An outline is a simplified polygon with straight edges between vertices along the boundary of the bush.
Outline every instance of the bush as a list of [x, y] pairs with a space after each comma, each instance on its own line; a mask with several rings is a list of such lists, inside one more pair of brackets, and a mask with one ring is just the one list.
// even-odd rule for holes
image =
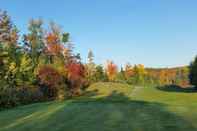
[[18, 93], [16, 89], [14, 88], [9, 88], [5, 87], [7, 88], [1, 88], [0, 91], [0, 108], [10, 108], [16, 106], [20, 104], [19, 101], [20, 101], [18, 97], [17, 98], [17, 93]]
[[0, 93], [0, 107], [3, 108], [9, 108], [14, 107], [20, 105], [28, 104], [42, 101], [44, 100], [43, 94], [38, 87], [28, 86], [23, 86], [25, 87], [16, 88], [4, 87], [6, 88], [1, 88]]
[[38, 88], [40, 87], [29, 86], [25, 86], [20, 88], [17, 90], [17, 97], [19, 100], [21, 105], [22, 104], [27, 104], [32, 103], [39, 102], [44, 100], [44, 96], [40, 89]]
[[84, 66], [80, 63], [74, 61], [70, 63], [70, 65], [69, 63], [67, 67], [68, 71], [68, 79], [69, 89], [70, 93], [69, 91], [71, 98], [72, 96], [76, 96], [80, 95], [81, 91], [81, 90], [84, 86], [86, 82], [85, 77], [85, 70]]
[[67, 91], [68, 88], [63, 86], [61, 87], [59, 87], [57, 93], [56, 100], [61, 100], [59, 101], [65, 100], [68, 96], [68, 89]]
[[65, 85], [65, 83], [62, 75], [53, 67], [49, 65], [47, 65], [40, 67], [40, 69], [38, 71], [38, 77], [43, 94], [44, 92], [45, 97], [49, 98], [50, 99], [54, 99], [58, 96], [57, 95], [59, 89], [62, 90], [61, 88], [66, 88]]
[[107, 75], [104, 71], [103, 67], [101, 65], [97, 65], [99, 66], [96, 66], [96, 70], [95, 75], [96, 82], [99, 82], [108, 81]]

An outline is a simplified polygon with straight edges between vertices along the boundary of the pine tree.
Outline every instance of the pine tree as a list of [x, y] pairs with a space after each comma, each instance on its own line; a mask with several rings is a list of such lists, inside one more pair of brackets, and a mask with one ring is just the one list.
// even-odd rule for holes
[[190, 79], [190, 83], [195, 86], [197, 86], [197, 56], [196, 56], [194, 61], [191, 63], [190, 68], [190, 76], [189, 74]]
[[94, 59], [94, 55], [92, 51], [93, 50], [89, 50], [88, 55], [88, 62], [89, 64], [93, 64], [94, 62], [93, 63]]
[[0, 9], [0, 43], [2, 43], [7, 46], [8, 45], [12, 45], [16, 44], [16, 43], [18, 39], [18, 31], [15, 25], [14, 26], [11, 20], [6, 11], [1, 11]]
[[85, 76], [88, 83], [90, 84], [96, 81], [95, 72], [96, 74], [96, 65], [95, 65], [93, 57], [94, 57], [93, 52], [90, 50], [89, 49], [88, 56], [88, 62], [85, 66]]

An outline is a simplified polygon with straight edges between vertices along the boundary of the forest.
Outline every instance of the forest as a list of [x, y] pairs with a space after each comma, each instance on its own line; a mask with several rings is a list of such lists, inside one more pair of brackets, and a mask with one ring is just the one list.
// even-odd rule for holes
[[[123, 2], [111, 1], [97, 1], [98, 3], [91, 1], [87, 2], [51, 1], [33, 1], [29, 0], [27, 4], [21, 1], [1, 2], [1, 6], [4, 4], [6, 10], [0, 10], [0, 131], [41, 131], [45, 130], [50, 131], [167, 131], [197, 131], [197, 62], [195, 30], [196, 22], [192, 14], [197, 7], [187, 8], [188, 3], [186, 1], [182, 7], [180, 1], [173, 6], [173, 2], [156, 1], [152, 3], [147, 1], [140, 3], [132, 1]], [[123, 64], [127, 58], [134, 58], [133, 60]], [[73, 36], [78, 36], [79, 40], [73, 40]], [[109, 48], [112, 52], [104, 51], [104, 48]], [[51, 17], [57, 22], [46, 20]], [[97, 51], [98, 45], [103, 48]], [[38, 15], [44, 17], [36, 19]], [[104, 62], [99, 64], [99, 59]], [[140, 61], [135, 63], [135, 59]], [[122, 60], [117, 62], [118, 58]], [[87, 42], [87, 46], [83, 44]], [[125, 56], [129, 53], [129, 57]]]
[[123, 67], [119, 67], [112, 61], [108, 60], [104, 66], [95, 64], [93, 51], [86, 52], [88, 53], [87, 63], [81, 63], [80, 53], [75, 54], [73, 51], [75, 45], [71, 42], [69, 33], [63, 31], [55, 22], [50, 22], [47, 29], [43, 28], [44, 22], [40, 19], [31, 19], [29, 22], [26, 34], [20, 35], [20, 30], [15, 25], [6, 11], [0, 11], [0, 86], [0, 109], [13, 107], [21, 105], [46, 101], [71, 99], [82, 95], [91, 84], [98, 82], [106, 82], [125, 83], [133, 85], [152, 85], [156, 86], [173, 85], [179, 86], [181, 88], [186, 88], [192, 85], [197, 85], [197, 58], [191, 63], [183, 67], [169, 68], [147, 68], [142, 64], [132, 65], [128, 63]]

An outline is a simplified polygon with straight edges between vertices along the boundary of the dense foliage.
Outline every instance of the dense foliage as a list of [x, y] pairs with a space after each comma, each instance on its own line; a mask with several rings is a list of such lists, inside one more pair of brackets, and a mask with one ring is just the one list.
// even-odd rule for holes
[[190, 68], [190, 80], [191, 84], [196, 86], [197, 88], [197, 56], [196, 56], [194, 61], [191, 63]]
[[[166, 85], [173, 84], [185, 86], [189, 85], [188, 80], [189, 71], [188, 67], [175, 68], [171, 69], [154, 69], [146, 68], [141, 64], [133, 66], [129, 64], [119, 70], [117, 65], [113, 61], [108, 61], [106, 66], [98, 65], [94, 64], [94, 55], [91, 49], [88, 53], [88, 62], [84, 64], [81, 61], [80, 54], [73, 53], [73, 43], [70, 42], [70, 36], [68, 32], [63, 32], [59, 26], [52, 22], [49, 24], [49, 28], [45, 29], [42, 19], [33, 19], [29, 21], [27, 33], [22, 36], [19, 36], [18, 30], [11, 20], [6, 11], [0, 11], [0, 84], [0, 107], [12, 107], [17, 105], [50, 100], [63, 100], [75, 96], [81, 95], [83, 90], [87, 88], [90, 84], [101, 81], [108, 81], [125, 83], [139, 85], [155, 84], [156, 85]], [[196, 76], [197, 57], [196, 60], [191, 65], [191, 70], [190, 77], [192, 85], [197, 85]]]
[[33, 102], [48, 100], [60, 99], [64, 99], [71, 95], [71, 96], [76, 92], [75, 90], [79, 91], [83, 87], [85, 82], [84, 77], [84, 70], [83, 66], [80, 61], [78, 53], [76, 56], [72, 51], [73, 47], [69, 40], [69, 33], [62, 32], [60, 27], [55, 24], [56, 23], [51, 22], [48, 29], [44, 29], [42, 20], [33, 20], [35, 19], [30, 20], [28, 27], [28, 32], [21, 37], [22, 41], [18, 42], [19, 36], [18, 31], [5, 11], [0, 11], [0, 71], [0, 83], [1, 81], [0, 90], [0, 107], [10, 107], [22, 104], [27, 104]]

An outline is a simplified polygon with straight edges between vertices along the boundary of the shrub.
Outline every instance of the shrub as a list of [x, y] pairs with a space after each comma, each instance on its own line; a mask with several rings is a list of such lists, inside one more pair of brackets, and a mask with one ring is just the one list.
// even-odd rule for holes
[[68, 80], [70, 92], [70, 95], [73, 96], [80, 95], [81, 88], [84, 86], [85, 82], [84, 76], [85, 72], [84, 66], [80, 63], [76, 62], [70, 62], [72, 63], [68, 64], [67, 68], [68, 72]]
[[0, 88], [0, 107], [3, 108], [7, 108], [14, 107], [20, 105], [28, 104], [42, 101], [44, 100], [43, 94], [38, 87], [30, 86], [25, 86], [16, 88], [12, 88], [7, 86], [8, 87]]
[[27, 104], [32, 103], [39, 102], [44, 100], [44, 96], [40, 89], [38, 88], [40, 87], [28, 86], [22, 86], [24, 87], [20, 87], [17, 91], [17, 97], [19, 100], [21, 105], [22, 104]]
[[60, 87], [64, 86], [65, 85], [63, 77], [55, 68], [49, 65], [45, 65], [45, 66], [40, 67], [38, 71], [38, 77], [40, 82], [41, 88], [45, 96], [47, 96], [49, 98], [53, 98], [53, 99], [57, 97], [57, 93]]
[[96, 66], [96, 70], [95, 75], [96, 82], [103, 81], [107, 81], [107, 76], [105, 72], [104, 71], [103, 67], [101, 65], [97, 65], [99, 66]]
[[60, 100], [65, 100], [68, 96], [67, 86], [66, 88], [63, 86], [62, 86], [58, 88], [56, 99], [62, 101]]
[[13, 88], [5, 87], [6, 88], [1, 88], [0, 91], [0, 108], [8, 108], [16, 106], [20, 104], [19, 99], [17, 96], [17, 92], [18, 93], [16, 89], [17, 88]]

